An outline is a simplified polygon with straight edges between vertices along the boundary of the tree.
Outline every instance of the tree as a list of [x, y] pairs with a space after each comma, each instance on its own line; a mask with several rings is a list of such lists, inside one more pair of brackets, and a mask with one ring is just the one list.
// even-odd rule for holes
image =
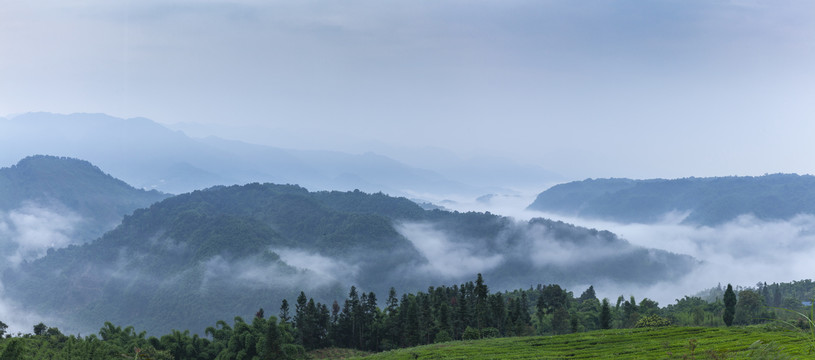
[[488, 287], [484, 283], [483, 278], [481, 273], [477, 274], [476, 286], [474, 291], [476, 303], [476, 316], [477, 324], [479, 331], [486, 326], [488, 317], [487, 310]]
[[568, 311], [565, 307], [558, 307], [554, 312], [552, 319], [552, 327], [555, 334], [564, 334], [568, 333], [570, 322], [569, 324], [570, 319]]
[[0, 354], [0, 360], [16, 360], [23, 359], [26, 351], [24, 339], [16, 338], [10, 340], [6, 347], [5, 351]]
[[735, 310], [734, 318], [733, 322], [737, 324], [748, 325], [758, 323], [764, 315], [762, 311], [764, 305], [762, 296], [759, 292], [749, 289], [745, 289], [740, 292], [739, 295]]
[[43, 323], [41, 322], [39, 323], [33, 327], [34, 335], [44, 335], [47, 329], [47, 326]]
[[262, 331], [261, 338], [257, 345], [260, 359], [264, 360], [279, 359], [284, 357], [281, 347], [281, 335], [280, 330], [278, 327], [277, 320], [272, 316], [262, 324]]
[[2, 338], [6, 331], [8, 327], [9, 326], [1, 321], [0, 322], [0, 338]]
[[559, 308], [564, 307], [568, 307], [568, 302], [569, 296], [566, 291], [562, 289], [558, 284], [552, 284], [544, 287], [538, 300], [537, 305], [538, 311], [540, 311], [547, 315], [554, 313]]
[[287, 323], [291, 320], [289, 312], [289, 305], [286, 299], [283, 299], [281, 303], [280, 311], [279, 315], [281, 323]]
[[728, 284], [725, 292], [723, 298], [724, 303], [725, 307], [723, 315], [723, 320], [726, 326], [731, 326], [733, 322], [735, 314], [735, 310], [737, 302], [736, 296], [731, 284]]
[[603, 298], [602, 305], [600, 315], [600, 325], [601, 329], [611, 329], [611, 313], [610, 306], [608, 298]]
[[632, 295], [629, 300], [625, 301], [623, 304], [623, 326], [628, 328], [629, 327], [633, 327], [639, 319], [640, 315], [639, 313], [640, 309], [635, 300], [634, 296]]
[[295, 314], [293, 319], [296, 336], [298, 344], [303, 345], [304, 341], [305, 329], [307, 321], [306, 316], [306, 309], [308, 301], [306, 296], [302, 290], [296, 300], [295, 309]]
[[593, 285], [591, 285], [588, 289], [583, 292], [579, 298], [580, 303], [581, 302], [586, 301], [592, 299], [597, 299], [596, 297], [596, 293], [593, 287]]

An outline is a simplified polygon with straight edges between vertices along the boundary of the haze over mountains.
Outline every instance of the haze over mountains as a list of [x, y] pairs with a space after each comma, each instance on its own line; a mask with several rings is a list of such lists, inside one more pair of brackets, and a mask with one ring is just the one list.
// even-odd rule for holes
[[[479, 272], [507, 289], [539, 283], [584, 284], [595, 282], [642, 285], [676, 280], [698, 264], [691, 257], [635, 246], [609, 232], [594, 230], [540, 218], [526, 222], [487, 213], [464, 213], [424, 209], [408, 199], [360, 192], [310, 192], [296, 185], [251, 184], [242, 186], [218, 187], [171, 197], [125, 217], [121, 225], [91, 243], [50, 250], [44, 257], [7, 269], [3, 275], [4, 295], [26, 311], [49, 315], [49, 320], [66, 330], [91, 331], [103, 321], [132, 324], [150, 331], [165, 332], [173, 328], [202, 328], [213, 320], [252, 311], [259, 306], [275, 309], [283, 297], [291, 299], [303, 289], [326, 303], [343, 296], [351, 284], [383, 295], [391, 285], [403, 291], [421, 290], [429, 284], [465, 282]], [[67, 175], [74, 183], [85, 184], [97, 178], [97, 173], [79, 171], [93, 166], [84, 161], [41, 156], [23, 160], [14, 169], [38, 165], [40, 171], [25, 180], [37, 185], [37, 175], [56, 174], [58, 169], [72, 169]], [[63, 186], [63, 191], [81, 196], [94, 194], [94, 188]], [[103, 198], [90, 196], [88, 204], [105, 203]], [[167, 196], [156, 192], [142, 192], [163, 198]], [[107, 177], [109, 183], [122, 184], [117, 180]], [[98, 180], [98, 187], [110, 186]]]
[[[38, 112], [0, 120], [0, 158], [16, 166], [0, 169], [0, 240], [6, 261], [0, 296], [0, 315], [20, 329], [44, 319], [66, 331], [94, 331], [102, 320], [130, 324], [155, 332], [180, 327], [195, 329], [212, 322], [212, 316], [200, 317], [193, 309], [207, 309], [224, 319], [260, 306], [273, 309], [302, 290], [327, 303], [344, 296], [351, 283], [383, 295], [391, 285], [401, 292], [470, 280], [478, 271], [503, 290], [553, 282], [576, 288], [594, 284], [600, 294], [639, 293], [666, 304], [676, 297], [726, 282], [749, 285], [757, 281], [790, 281], [808, 277], [815, 240], [815, 216], [810, 204], [815, 187], [811, 176], [786, 175], [665, 180], [602, 179], [568, 183], [546, 189], [554, 177], [544, 170], [489, 160], [457, 163], [443, 152], [426, 167], [411, 166], [382, 155], [283, 149], [216, 138], [196, 139], [144, 119], [121, 119], [99, 114], [57, 115]], [[516, 218], [484, 213], [425, 210], [402, 195], [413, 199], [476, 198], [480, 208]], [[535, 183], [535, 174], [541, 174], [540, 196], [533, 204], [513, 191]], [[157, 189], [182, 195], [135, 189], [115, 176], [138, 182], [137, 188]], [[515, 175], [525, 180], [507, 185], [500, 182]], [[128, 313], [113, 304], [126, 298]], [[432, 158], [432, 154], [413, 154], [414, 159]], [[98, 160], [79, 160], [84, 155]]]
[[371, 153], [354, 154], [321, 150], [297, 150], [258, 145], [212, 137], [192, 138], [144, 118], [121, 119], [102, 114], [72, 114], [28, 113], [0, 120], [0, 163], [12, 164], [24, 157], [34, 154], [69, 156], [89, 161], [138, 188], [154, 189], [176, 194], [217, 185], [243, 184], [250, 182], [297, 183], [310, 189], [381, 191], [396, 195], [423, 195], [428, 194], [475, 197], [497, 189], [507, 192], [516, 187], [539, 188], [558, 179], [557, 175], [538, 167], [517, 165], [508, 160], [484, 159], [462, 160], [447, 152], [440, 151], [424, 156], [434, 168], [444, 173], [410, 165], [379, 154]]
[[661, 221], [665, 215], [673, 212], [681, 215], [683, 224], [714, 226], [735, 220], [739, 215], [750, 215], [760, 220], [788, 220], [800, 214], [815, 214], [815, 175], [774, 174], [756, 177], [733, 177], [636, 180], [628, 179], [591, 179], [557, 185], [539, 194], [528, 209], [584, 218], [591, 218], [624, 223], [653, 223]]
[[24, 260], [32, 260], [44, 254], [47, 249], [64, 247], [71, 244], [78, 244], [94, 240], [120, 223], [123, 216], [169, 196], [154, 190], [148, 191], [133, 188], [124, 182], [110, 176], [88, 162], [76, 159], [47, 156], [33, 156], [20, 160], [16, 165], [6, 168], [0, 168], [0, 247], [4, 264], [15, 265]]

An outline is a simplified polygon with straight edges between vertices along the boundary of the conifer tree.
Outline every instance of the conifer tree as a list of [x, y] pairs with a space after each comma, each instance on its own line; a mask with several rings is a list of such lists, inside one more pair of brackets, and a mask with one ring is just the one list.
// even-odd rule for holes
[[286, 299], [283, 299], [281, 303], [280, 311], [279, 315], [281, 323], [287, 323], [291, 320], [289, 311], [289, 305]]
[[728, 284], [725, 292], [723, 298], [724, 303], [725, 307], [723, 315], [723, 319], [724, 323], [728, 326], [732, 325], [734, 319], [737, 300], [735, 292], [734, 292], [731, 284]]
[[600, 325], [601, 329], [611, 329], [611, 313], [610, 304], [608, 298], [603, 298], [600, 316]]

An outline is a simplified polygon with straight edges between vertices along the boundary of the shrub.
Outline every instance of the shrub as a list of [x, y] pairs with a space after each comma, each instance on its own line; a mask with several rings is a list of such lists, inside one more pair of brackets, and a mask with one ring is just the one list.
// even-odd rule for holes
[[449, 333], [445, 330], [441, 330], [435, 335], [434, 342], [434, 343], [438, 343], [452, 341], [452, 338]]
[[671, 321], [665, 318], [655, 315], [650, 315], [641, 318], [636, 322], [635, 327], [637, 328], [656, 327], [669, 326]]
[[500, 333], [499, 330], [493, 327], [490, 327], [482, 329], [481, 333], [481, 337], [484, 338], [495, 338], [500, 337]]
[[476, 340], [481, 338], [481, 335], [478, 329], [473, 328], [468, 326], [465, 330], [462, 335], [462, 339], [465, 340]]

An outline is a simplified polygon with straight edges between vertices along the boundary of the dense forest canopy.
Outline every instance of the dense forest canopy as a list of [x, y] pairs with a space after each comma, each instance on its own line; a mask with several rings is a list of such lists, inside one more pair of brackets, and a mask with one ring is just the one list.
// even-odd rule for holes
[[[416, 291], [428, 283], [459, 282], [480, 271], [506, 289], [533, 283], [585, 284], [594, 281], [613, 281], [630, 284], [646, 284], [682, 276], [697, 264], [691, 257], [635, 246], [611, 233], [540, 218], [524, 222], [488, 213], [464, 213], [423, 209], [411, 201], [378, 193], [310, 191], [296, 185], [253, 184], [241, 186], [221, 186], [172, 197], [126, 216], [121, 225], [94, 242], [52, 251], [46, 256], [6, 271], [3, 277], [6, 294], [35, 311], [50, 314], [75, 330], [86, 330], [103, 321], [131, 324], [152, 333], [169, 331], [171, 326], [194, 328], [204, 326], [214, 315], [225, 318], [236, 312], [247, 312], [282, 297], [292, 300], [304, 289], [321, 302], [328, 302], [341, 297], [350, 284], [366, 291], [384, 292], [390, 287]], [[564, 254], [579, 253], [575, 258]]]

